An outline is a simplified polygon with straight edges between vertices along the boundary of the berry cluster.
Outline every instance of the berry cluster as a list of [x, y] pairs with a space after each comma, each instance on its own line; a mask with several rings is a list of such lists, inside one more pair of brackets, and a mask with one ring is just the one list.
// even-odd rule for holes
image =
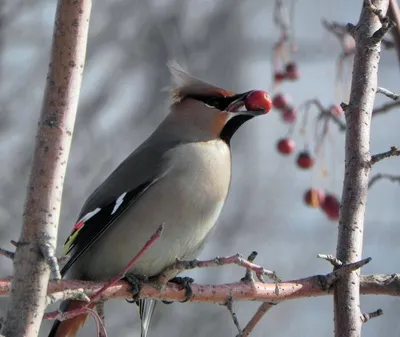
[[304, 197], [304, 202], [309, 206], [315, 208], [320, 208], [328, 217], [330, 219], [334, 221], [339, 221], [339, 215], [340, 203], [337, 197], [329, 192], [325, 194], [323, 190], [316, 188], [311, 188], [305, 192]]
[[282, 120], [287, 123], [290, 124], [294, 123], [296, 121], [297, 113], [295, 107], [290, 104], [289, 101], [288, 97], [280, 93], [279, 93], [274, 96], [272, 103], [274, 108], [280, 111], [281, 113]]
[[280, 82], [284, 80], [289, 80], [293, 81], [298, 79], [300, 78], [300, 74], [298, 70], [297, 66], [295, 62], [290, 62], [285, 65], [285, 67], [284, 71], [276, 71], [274, 74], [274, 81], [276, 82]]
[[[291, 124], [289, 128], [289, 133], [286, 137], [279, 139], [276, 145], [277, 151], [284, 156], [288, 156], [295, 152], [296, 148], [296, 143], [290, 136], [293, 132], [296, 121], [296, 114], [298, 110], [290, 104], [287, 96], [281, 93], [277, 93], [273, 98], [272, 103], [274, 108], [279, 111], [284, 122]], [[323, 190], [316, 188], [311, 188], [304, 193], [304, 200], [307, 205], [315, 208], [319, 207], [331, 220], [336, 221], [339, 219], [339, 212], [340, 204], [337, 197], [331, 193], [325, 194]], [[338, 105], [331, 105], [327, 110], [318, 101], [317, 105], [321, 111], [317, 120], [325, 124], [323, 126], [322, 138], [314, 139], [320, 150], [322, 143], [328, 132], [328, 123], [332, 117], [339, 118], [343, 116], [343, 109]], [[298, 152], [296, 159], [296, 164], [300, 169], [309, 170], [313, 168], [316, 160], [314, 156], [308, 151], [309, 146], [307, 144], [304, 149]], [[300, 133], [305, 135], [306, 131], [307, 112], [311, 102], [305, 103], [306, 109], [303, 121], [303, 125], [300, 129]], [[316, 157], [320, 151], [316, 150]]]

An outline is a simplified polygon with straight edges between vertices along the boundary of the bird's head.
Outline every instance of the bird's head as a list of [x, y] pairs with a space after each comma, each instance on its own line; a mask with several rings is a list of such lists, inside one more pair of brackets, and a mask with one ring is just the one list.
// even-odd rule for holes
[[173, 79], [173, 85], [169, 87], [172, 103], [170, 117], [171, 121], [175, 124], [182, 130], [182, 125], [185, 129], [186, 133], [197, 140], [208, 140], [220, 138], [229, 144], [232, 136], [242, 124], [253, 118], [267, 113], [271, 107], [271, 99], [264, 91], [254, 90], [239, 94], [212, 85], [193, 77], [181, 68], [178, 64], [170, 62], [168, 65]]

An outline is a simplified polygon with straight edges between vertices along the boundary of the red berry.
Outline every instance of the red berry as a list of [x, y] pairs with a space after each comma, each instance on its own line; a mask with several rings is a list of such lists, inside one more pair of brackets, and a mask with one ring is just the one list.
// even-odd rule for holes
[[341, 106], [337, 104], [333, 104], [335, 105], [331, 105], [329, 109], [330, 112], [338, 117], [341, 117], [342, 116], [344, 112]]
[[332, 194], [327, 194], [324, 200], [321, 204], [321, 208], [328, 217], [328, 218], [332, 220], [337, 221], [339, 220], [339, 215], [340, 203], [336, 196]]
[[297, 112], [294, 107], [288, 106], [287, 107], [283, 109], [282, 113], [282, 117], [284, 121], [288, 123], [292, 123], [296, 121], [297, 113]]
[[304, 195], [304, 201], [307, 205], [312, 207], [314, 208], [318, 207], [324, 202], [325, 198], [325, 194], [321, 189], [315, 188], [310, 188], [312, 189], [307, 190]]
[[287, 72], [286, 74], [286, 78], [287, 78], [291, 80], [296, 80], [300, 78], [300, 73], [296, 70], [297, 71]]
[[284, 80], [285, 78], [286, 80], [287, 74], [288, 73], [282, 72], [275, 72], [274, 77], [275, 82], [279, 82]]
[[297, 158], [297, 163], [299, 167], [304, 169], [308, 169], [312, 167], [314, 163], [314, 159], [311, 156], [308, 151], [304, 151], [300, 153]]
[[299, 78], [300, 76], [300, 74], [297, 67], [296, 63], [292, 62], [288, 63], [287, 62], [285, 69], [286, 67], [286, 77], [291, 80], [295, 80]]
[[290, 62], [288, 63], [287, 63], [285, 68], [287, 73], [297, 71], [297, 66], [295, 62]]
[[273, 105], [276, 109], [281, 110], [285, 108], [288, 104], [289, 100], [288, 99], [285, 95], [281, 94], [276, 94], [274, 98], [273, 99]]
[[248, 111], [265, 111], [265, 113], [267, 113], [271, 110], [272, 106], [272, 102], [271, 98], [268, 94], [267, 92], [260, 90], [254, 90], [246, 97], [245, 102], [245, 106]]
[[278, 151], [283, 154], [288, 155], [294, 152], [295, 148], [295, 143], [292, 139], [288, 138], [283, 138], [278, 141], [277, 146]]

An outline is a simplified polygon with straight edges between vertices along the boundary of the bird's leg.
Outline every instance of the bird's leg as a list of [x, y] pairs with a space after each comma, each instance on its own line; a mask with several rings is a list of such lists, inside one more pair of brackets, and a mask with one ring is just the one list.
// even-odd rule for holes
[[194, 279], [189, 277], [174, 277], [173, 279], [169, 280], [169, 282], [178, 284], [179, 285], [183, 288], [182, 289], [184, 288], [186, 292], [185, 295], [186, 296], [185, 300], [179, 302], [183, 303], [187, 302], [192, 297], [193, 293], [191, 286], [191, 285], [194, 281]]
[[128, 299], [125, 300], [129, 303], [136, 303], [140, 294], [141, 288], [141, 284], [143, 281], [147, 282], [148, 278], [144, 276], [138, 276], [130, 274], [127, 274], [124, 278], [132, 287], [132, 299], [128, 300]]

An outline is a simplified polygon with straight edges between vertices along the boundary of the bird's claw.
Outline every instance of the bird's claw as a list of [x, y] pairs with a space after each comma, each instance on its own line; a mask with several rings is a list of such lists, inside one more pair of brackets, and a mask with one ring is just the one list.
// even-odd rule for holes
[[179, 302], [183, 303], [187, 302], [192, 297], [193, 293], [191, 286], [191, 285], [194, 281], [194, 279], [189, 277], [175, 277], [168, 282], [176, 283], [186, 290], [185, 295], [186, 296], [185, 300]]
[[125, 300], [129, 303], [136, 303], [138, 300], [140, 294], [141, 288], [141, 281], [142, 281], [139, 277], [132, 275], [128, 275], [130, 274], [126, 275], [124, 279], [130, 284], [132, 288], [131, 293], [132, 291], [132, 299], [127, 299]]

